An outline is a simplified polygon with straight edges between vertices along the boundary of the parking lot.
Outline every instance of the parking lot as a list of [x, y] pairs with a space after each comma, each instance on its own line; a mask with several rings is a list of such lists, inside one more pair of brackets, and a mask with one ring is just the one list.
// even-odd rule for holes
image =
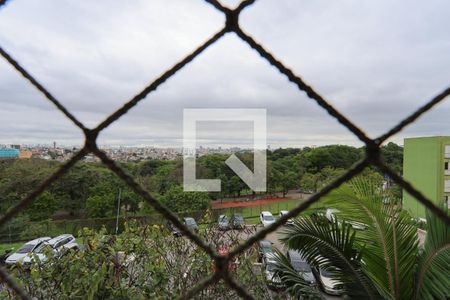
[[[283, 226], [274, 232], [268, 234], [265, 238], [265, 239], [270, 241], [273, 243], [272, 245], [283, 253], [287, 253], [287, 249], [284, 247], [280, 241], [280, 239], [283, 235], [283, 230], [286, 228]], [[326, 299], [334, 300], [338, 299], [342, 299], [342, 297], [338, 296], [334, 296], [327, 294], [322, 291], [321, 292], [322, 296]], [[278, 292], [271, 290], [270, 291], [270, 292], [274, 298], [277, 296]], [[256, 225], [256, 231], [262, 229], [262, 226], [263, 225], [260, 224]], [[255, 226], [255, 225], [247, 225], [250, 226]]]

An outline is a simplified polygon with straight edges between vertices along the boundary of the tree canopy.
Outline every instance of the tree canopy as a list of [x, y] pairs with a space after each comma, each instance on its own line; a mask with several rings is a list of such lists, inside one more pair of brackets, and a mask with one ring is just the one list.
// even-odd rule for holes
[[[109, 204], [116, 202], [118, 191], [122, 190], [124, 211], [132, 213], [140, 210], [142, 199], [131, 191], [115, 174], [102, 164], [82, 161], [78, 163], [48, 188], [41, 198], [37, 199], [32, 210], [36, 210], [38, 206], [43, 208], [43, 212], [29, 217], [34, 220], [49, 218], [56, 211], [65, 211], [71, 214], [85, 210], [89, 216], [108, 216], [114, 213]], [[281, 193], [285, 195], [290, 190], [295, 189], [316, 191], [337, 177], [363, 157], [365, 149], [342, 145], [330, 145], [313, 148], [308, 147], [267, 150], [267, 193]], [[36, 159], [27, 160], [0, 160], [0, 209], [4, 211], [28, 195], [61, 166], [61, 162]], [[135, 162], [118, 162], [121, 167], [156, 198], [166, 197], [170, 190], [170, 195], [179, 189], [183, 181], [183, 161], [179, 159], [174, 161], [158, 160], [146, 160]], [[211, 199], [230, 197], [249, 196], [255, 194], [246, 185], [225, 163], [229, 154], [209, 154], [197, 158], [196, 175], [198, 179], [220, 179], [222, 183], [221, 192], [212, 192], [207, 195]], [[392, 143], [382, 147], [383, 159], [397, 172], [402, 173], [402, 147]], [[253, 153], [244, 151], [236, 154], [250, 170], [253, 170]], [[382, 177], [376, 170], [370, 169], [366, 175]], [[97, 208], [101, 202], [107, 207], [101, 212]]]

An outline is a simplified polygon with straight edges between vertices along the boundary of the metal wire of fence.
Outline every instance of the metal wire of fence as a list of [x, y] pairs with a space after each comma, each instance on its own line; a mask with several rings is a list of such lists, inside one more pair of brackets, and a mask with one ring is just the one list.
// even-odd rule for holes
[[[0, 47], [0, 55], [5, 59], [26, 79], [63, 113], [70, 120], [85, 133], [85, 143], [82, 149], [48, 178], [35, 190], [17, 204], [9, 209], [0, 219], [0, 227], [26, 207], [41, 193], [50, 185], [64, 174], [87, 154], [91, 153], [95, 155], [109, 168], [115, 173], [131, 188], [151, 205], [167, 220], [171, 221], [175, 225], [192, 241], [209, 254], [215, 262], [216, 267], [214, 273], [201, 281], [195, 286], [184, 294], [181, 298], [192, 298], [200, 291], [210, 285], [222, 280], [240, 296], [245, 299], [254, 299], [230, 274], [227, 268], [231, 258], [252, 246], [256, 242], [277, 229], [288, 219], [296, 216], [321, 198], [340, 185], [360, 173], [365, 168], [371, 165], [376, 167], [387, 175], [448, 225], [450, 225], [450, 217], [412, 185], [391, 169], [385, 164], [380, 155], [380, 146], [388, 139], [416, 120], [423, 114], [442, 101], [450, 94], [450, 87], [445, 89], [424, 105], [384, 134], [376, 138], [369, 138], [364, 131], [337, 110], [322, 96], [241, 28], [239, 24], [239, 16], [242, 11], [253, 4], [256, 0], [244, 0], [234, 10], [226, 7], [216, 0], [203, 0], [225, 15], [226, 19], [224, 27], [195, 50], [165, 72], [96, 127], [91, 129], [86, 127], [62, 105], [60, 101], [55, 97], [16, 61], [7, 51]], [[235, 33], [242, 41], [246, 43], [280, 72], [284, 75], [303, 92], [364, 143], [366, 152], [365, 158], [356, 164], [341, 176], [279, 219], [272, 225], [258, 232], [224, 256], [219, 255], [212, 247], [208, 245], [197, 235], [188, 230], [170, 210], [158, 201], [143, 188], [112, 159], [99, 149], [96, 143], [99, 132], [104, 129], [124, 115], [137, 104], [200, 54], [207, 48], [228, 33]], [[22, 300], [30, 298], [11, 277], [3, 267], [0, 271], [0, 279], [12, 289]], [[0, 8], [8, 1], [0, 0]]]
[[[160, 213], [144, 215], [132, 215], [116, 217], [71, 219], [37, 221], [27, 222], [22, 222], [14, 224], [8, 223], [4, 227], [0, 228], [0, 244], [5, 243], [9, 244], [28, 241], [43, 236], [55, 236], [66, 233], [76, 235], [84, 228], [89, 228], [95, 230], [105, 229], [107, 233], [114, 234], [123, 232], [126, 223], [132, 222], [136, 222], [143, 225], [165, 225], [166, 221]], [[231, 216], [236, 213], [242, 216], [247, 225], [259, 223], [260, 213], [265, 210], [271, 211], [274, 215], [278, 215], [281, 210], [287, 211], [296, 204], [300, 200], [295, 200], [287, 202], [281, 202], [263, 205], [244, 207], [237, 207], [215, 208], [203, 210], [185, 212], [177, 214], [179, 218], [186, 217], [192, 217], [196, 220], [198, 225], [211, 225], [216, 223], [220, 215], [224, 215]]]

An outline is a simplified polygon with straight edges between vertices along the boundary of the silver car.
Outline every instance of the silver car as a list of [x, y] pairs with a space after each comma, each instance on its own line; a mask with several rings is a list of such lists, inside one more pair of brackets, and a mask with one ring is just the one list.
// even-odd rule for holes
[[337, 272], [339, 271], [335, 268], [328, 268], [330, 269], [319, 268], [319, 279], [323, 288], [326, 294], [337, 295], [339, 296], [344, 294], [344, 287], [343, 283], [333, 277], [333, 272]]
[[227, 216], [225, 215], [220, 215], [218, 219], [218, 229], [221, 230], [225, 231], [230, 229], [230, 224]]
[[[280, 210], [279, 215], [280, 218], [288, 214], [290, 212], [286, 210]], [[294, 224], [294, 220], [291, 218], [289, 219], [285, 222], [286, 227], [287, 226], [289, 226]]]
[[25, 258], [33, 253], [45, 242], [50, 240], [52, 238], [48, 237], [41, 237], [28, 242], [25, 244], [14, 253], [7, 257], [5, 261], [6, 266], [7, 265], [13, 265], [23, 261]]
[[78, 249], [79, 245], [77, 244], [74, 236], [70, 234], [64, 234], [44, 242], [37, 247], [33, 253], [33, 255], [29, 255], [24, 258], [23, 261], [24, 264], [29, 264], [34, 261], [36, 255], [40, 261], [38, 262], [44, 263], [49, 260], [45, 254], [45, 249], [48, 249], [54, 252], [56, 257], [60, 257], [64, 249]]
[[272, 224], [276, 221], [272, 214], [268, 211], [262, 211], [260, 214], [260, 220], [264, 228]]
[[270, 253], [265, 256], [263, 263], [265, 279], [269, 287], [273, 289], [281, 289], [282, 287], [281, 279], [277, 273], [276, 275], [277, 266], [277, 262], [276, 262], [274, 253]]
[[294, 270], [303, 278], [306, 283], [313, 287], [317, 286], [316, 280], [313, 274], [311, 267], [298, 251], [293, 250], [289, 250], [287, 253], [287, 257], [289, 260]]

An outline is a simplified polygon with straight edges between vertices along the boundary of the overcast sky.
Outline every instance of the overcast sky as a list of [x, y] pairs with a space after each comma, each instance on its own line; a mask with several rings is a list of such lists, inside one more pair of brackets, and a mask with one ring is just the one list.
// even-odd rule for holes
[[[363, 129], [372, 137], [380, 135], [448, 86], [450, 82], [450, 0], [361, 1], [357, 0], [330, 1], [308, 0], [259, 0], [241, 14], [240, 26]], [[131, 1], [114, 1], [12, 0], [0, 10], [0, 45], [16, 59], [58, 98], [78, 118], [88, 126], [93, 127], [161, 74], [222, 28], [225, 18], [211, 6], [199, 0]], [[230, 33], [203, 53], [100, 135], [100, 145], [135, 145], [180, 146], [182, 141], [183, 108], [267, 108], [268, 143], [273, 147], [337, 144], [360, 145], [348, 130], [342, 127], [234, 34]], [[81, 132], [34, 89], [4, 60], [0, 58], [0, 143], [53, 143], [70, 145], [81, 144], [83, 139]], [[251, 122], [236, 124], [211, 123], [198, 128], [203, 145], [244, 145], [252, 139]], [[403, 145], [404, 136], [450, 135], [450, 104], [448, 99], [392, 140]], [[223, 1], [228, 5], [235, 6], [238, 1]]]

